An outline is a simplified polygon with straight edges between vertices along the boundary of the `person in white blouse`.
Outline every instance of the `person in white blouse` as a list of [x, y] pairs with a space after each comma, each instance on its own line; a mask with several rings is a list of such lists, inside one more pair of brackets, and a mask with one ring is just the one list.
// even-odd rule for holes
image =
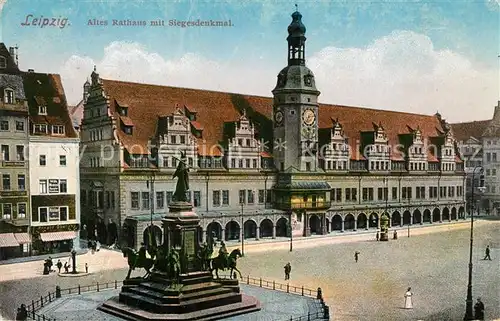
[[411, 292], [411, 288], [410, 286], [407, 290], [407, 291], [404, 296], [405, 298], [405, 309], [411, 309], [413, 308], [412, 301], [412, 297], [413, 293]]

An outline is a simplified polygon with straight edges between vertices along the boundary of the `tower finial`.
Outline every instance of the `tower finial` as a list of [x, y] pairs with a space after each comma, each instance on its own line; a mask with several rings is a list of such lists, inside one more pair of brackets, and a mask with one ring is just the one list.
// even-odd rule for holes
[[299, 5], [295, 4], [296, 10], [298, 13], [298, 6]]
[[96, 65], [94, 65], [94, 72], [96, 72]]

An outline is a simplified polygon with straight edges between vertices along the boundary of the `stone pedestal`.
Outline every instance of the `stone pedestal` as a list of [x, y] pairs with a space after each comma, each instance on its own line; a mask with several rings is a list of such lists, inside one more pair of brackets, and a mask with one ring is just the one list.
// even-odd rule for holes
[[180, 250], [181, 262], [181, 272], [178, 279], [175, 283], [168, 275], [162, 272], [153, 270], [150, 277], [146, 279], [137, 278], [125, 280], [121, 292], [118, 297], [112, 298], [102, 304], [98, 309], [126, 320], [195, 320], [199, 321], [218, 320], [228, 317], [260, 310], [260, 304], [257, 299], [240, 293], [238, 280], [230, 280], [224, 284], [218, 280], [214, 280], [211, 272], [197, 270], [196, 257], [200, 245], [199, 218], [192, 210], [191, 204], [184, 202], [173, 202], [169, 207], [170, 211], [166, 217], [162, 220], [165, 234], [163, 247], [169, 250], [174, 248]]

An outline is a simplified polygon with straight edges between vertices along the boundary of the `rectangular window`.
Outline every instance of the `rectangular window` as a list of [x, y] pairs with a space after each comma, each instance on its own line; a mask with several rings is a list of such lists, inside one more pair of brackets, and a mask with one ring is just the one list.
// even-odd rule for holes
[[225, 205], [229, 205], [229, 190], [223, 190], [222, 193], [222, 204]]
[[52, 128], [52, 133], [55, 134], [60, 135], [64, 134], [64, 126], [60, 125], [53, 125]]
[[357, 188], [352, 188], [351, 191], [351, 197], [352, 201], [356, 201], [357, 199]]
[[382, 200], [383, 198], [383, 188], [378, 188], [378, 200]]
[[10, 104], [14, 104], [15, 102], [14, 95], [14, 91], [12, 90], [5, 90], [5, 103]]
[[39, 158], [39, 165], [42, 166], [46, 166], [46, 155], [40, 155]]
[[201, 205], [201, 191], [193, 191], [193, 206], [196, 207], [200, 207]]
[[363, 201], [367, 201], [368, 199], [368, 188], [363, 188], [362, 191], [363, 195], [362, 193], [362, 199]]
[[497, 153], [495, 152], [493, 153], [492, 154], [492, 161], [495, 162], [497, 161]]
[[3, 218], [6, 219], [11, 219], [12, 217], [12, 204], [6, 203], [4, 203], [3, 206]]
[[34, 127], [34, 133], [37, 134], [46, 134], [47, 132], [47, 125], [45, 124], [35, 124]]
[[59, 193], [67, 193], [67, 181], [66, 179], [63, 179], [59, 180]]
[[7, 161], [11, 160], [10, 159], [9, 146], [7, 145], [1, 145], [2, 160]]
[[160, 191], [161, 192], [156, 192], [156, 206], [158, 209], [162, 209], [164, 208], [165, 198], [164, 192]]
[[0, 130], [3, 131], [8, 131], [9, 129], [9, 122], [6, 120], [1, 120], [0, 123]]
[[254, 202], [254, 194], [255, 194], [253, 190], [247, 190], [247, 203], [249, 204], [253, 204]]
[[231, 168], [235, 168], [236, 166], [236, 159], [232, 158], [231, 161]]
[[143, 192], [141, 193], [142, 205], [142, 209], [149, 209], [150, 207], [150, 197], [149, 192]]
[[22, 121], [16, 121], [16, 131], [24, 131], [24, 122]]
[[245, 193], [246, 195], [246, 190], [239, 190], [239, 204], [244, 204], [245, 202], [246, 197]]
[[169, 165], [169, 159], [168, 157], [164, 157], [163, 160], [163, 167], [167, 167], [168, 169]]
[[47, 186], [48, 186], [47, 184], [47, 180], [40, 180], [39, 183], [39, 193], [42, 194], [47, 194], [48, 191]]
[[218, 190], [214, 190], [213, 193], [213, 206], [220, 206], [220, 191]]
[[3, 189], [4, 191], [8, 191], [11, 190], [11, 186], [10, 175], [8, 174], [3, 174], [2, 177], [2, 183]]
[[257, 164], [257, 160], [255, 159], [253, 159], [253, 168], [257, 168], [258, 167]]
[[351, 201], [351, 188], [347, 188], [346, 187], [345, 192], [346, 201]]
[[173, 192], [169, 191], [167, 191], [166, 194], [166, 203], [167, 207], [172, 201], [173, 197]]
[[259, 204], [263, 204], [265, 201], [265, 190], [258, 190], [258, 202]]
[[246, 168], [250, 168], [250, 159], [246, 159], [245, 161], [246, 165]]
[[407, 193], [408, 199], [411, 199], [412, 197], [412, 187], [407, 187]]
[[491, 161], [491, 153], [486, 153], [486, 161], [489, 162]]
[[272, 192], [269, 190], [267, 190], [266, 193], [266, 203], [269, 204], [271, 203], [272, 199]]
[[26, 218], [26, 203], [18, 203], [17, 206], [17, 216], [19, 219], [23, 219]]
[[48, 208], [46, 207], [40, 207], [39, 209], [38, 207], [39, 213], [40, 222], [47, 222], [48, 220]]
[[176, 137], [177, 136], [173, 135], [171, 137], [171, 144], [176, 144]]
[[180, 137], [180, 144], [185, 144], [185, 140], [186, 142], [185, 138], [185, 137], [186, 136], [182, 135]]
[[16, 160], [19, 161], [23, 161], [25, 160], [24, 153], [24, 146], [22, 145], [17, 145], [16, 148]]
[[186, 199], [188, 203], [191, 203], [191, 191], [186, 191]]
[[139, 209], [139, 192], [131, 192], [131, 208], [134, 209]]
[[406, 199], [407, 197], [407, 187], [402, 187], [402, 199]]
[[396, 187], [392, 187], [392, 199], [395, 200], [398, 198], [398, 188]]
[[60, 166], [66, 166], [66, 155], [61, 155], [60, 154], [59, 159]]
[[373, 188], [369, 188], [368, 191], [369, 193], [368, 198], [369, 196], [369, 201], [373, 201], [374, 197], [374, 190]]
[[340, 188], [336, 188], [336, 194], [335, 198], [337, 202], [342, 202], [342, 189]]
[[59, 207], [60, 220], [63, 221], [67, 221], [68, 219], [68, 208], [66, 207]]
[[23, 191], [26, 189], [26, 182], [25, 175], [23, 174], [18, 174], [18, 190]]

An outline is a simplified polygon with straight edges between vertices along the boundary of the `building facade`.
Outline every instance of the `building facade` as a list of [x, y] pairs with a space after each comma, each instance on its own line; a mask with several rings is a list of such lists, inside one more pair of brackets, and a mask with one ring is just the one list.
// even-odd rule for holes
[[28, 142], [28, 107], [24, 90], [22, 76], [17, 64], [17, 48], [6, 48], [4, 44], [0, 42], [0, 93], [2, 98], [0, 104], [0, 146], [1, 150], [0, 173], [2, 181], [0, 188], [0, 259], [29, 254], [29, 217], [28, 213], [29, 205], [28, 187], [29, 177], [27, 150]]
[[[492, 119], [481, 121], [477, 121], [451, 124], [465, 163], [465, 169], [467, 173], [466, 187], [467, 207], [468, 213], [473, 207], [479, 214], [498, 214], [500, 207], [500, 105], [500, 100], [495, 108]], [[485, 192], [479, 191], [475, 188], [479, 187], [481, 175], [479, 166], [483, 168], [484, 182]], [[472, 176], [475, 180], [474, 185], [474, 203], [472, 200]], [[473, 175], [474, 168], [476, 168], [475, 174]]]
[[30, 120], [29, 128], [30, 182], [29, 186], [31, 202], [31, 230], [33, 249], [38, 253], [70, 252], [73, 247], [79, 248], [80, 213], [79, 186], [79, 141], [69, 114], [63, 87], [59, 75], [36, 73], [31, 70], [23, 74], [24, 87], [28, 101]]
[[81, 146], [81, 194], [82, 218], [90, 237], [98, 237], [102, 242], [113, 243], [119, 238], [122, 243], [134, 247], [147, 243], [150, 230], [161, 240], [161, 218], [166, 214], [174, 193], [176, 182], [172, 175], [179, 161], [180, 153], [185, 151], [191, 174], [188, 196], [201, 219], [200, 232], [202, 237], [213, 236], [227, 240], [287, 236], [302, 236], [379, 228], [381, 215], [388, 215], [392, 226], [435, 223], [465, 218], [464, 167], [451, 128], [439, 114], [431, 116], [318, 103], [320, 92], [316, 87], [313, 73], [306, 66], [305, 48], [306, 38], [301, 13], [294, 12], [289, 26], [287, 42], [288, 64], [278, 75], [272, 98], [192, 89], [134, 83], [102, 79], [94, 68], [88, 88], [80, 130]]

